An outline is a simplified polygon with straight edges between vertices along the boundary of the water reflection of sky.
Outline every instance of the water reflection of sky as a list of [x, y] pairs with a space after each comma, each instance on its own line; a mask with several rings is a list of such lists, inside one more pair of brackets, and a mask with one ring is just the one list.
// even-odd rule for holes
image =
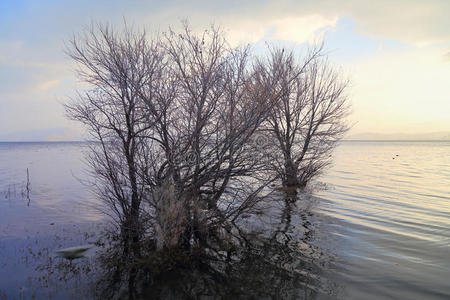
[[450, 142], [343, 142], [336, 152], [333, 167], [322, 180], [329, 183], [331, 188], [319, 194], [323, 199], [318, 209], [320, 213], [331, 217], [334, 224], [329, 235], [337, 234], [345, 247], [336, 249], [343, 262], [336, 274], [339, 283], [345, 286], [347, 297], [353, 299], [376, 299], [385, 298], [408, 299], [444, 299], [450, 297], [450, 287], [447, 280], [450, 274]]
[[[0, 220], [0, 235], [17, 236], [23, 236], [24, 231], [32, 231], [47, 230], [47, 226], [51, 223], [58, 224], [84, 223], [101, 219], [102, 215], [92, 208], [91, 204], [95, 203], [95, 199], [79, 180], [85, 178], [85, 166], [81, 163], [84, 146], [79, 143], [0, 143], [0, 209], [2, 216]], [[27, 176], [25, 171], [29, 169], [31, 188], [29, 196], [30, 200], [30, 205], [25, 195]]]
[[[318, 276], [328, 279], [327, 288], [346, 299], [374, 299], [387, 298], [410, 299], [444, 299], [450, 297], [450, 290], [447, 279], [450, 275], [450, 142], [343, 142], [336, 151], [333, 166], [321, 180], [327, 183], [328, 188], [317, 193], [317, 197], [301, 199], [291, 210], [291, 214], [284, 214], [284, 202], [278, 203], [276, 209], [280, 214], [244, 219], [248, 230], [263, 222], [265, 227], [257, 229], [267, 238], [276, 237], [275, 242], [264, 248], [268, 261], [249, 262], [248, 266], [234, 269], [249, 277], [252, 271], [264, 274], [264, 264], [271, 263], [274, 268], [267, 272], [277, 271], [280, 260], [272, 259], [277, 244], [284, 243], [286, 238], [299, 242], [293, 246], [318, 259], [312, 264], [306, 265]], [[20, 288], [27, 284], [27, 277], [38, 274], [31, 263], [23, 261], [42, 248], [55, 249], [83, 244], [93, 240], [85, 233], [99, 230], [94, 226], [104, 217], [90, 205], [96, 204], [95, 199], [77, 179], [86, 179], [82, 160], [84, 145], [75, 143], [0, 143], [0, 294], [5, 291], [11, 295], [17, 295]], [[21, 194], [26, 178], [26, 168], [29, 168], [31, 181], [30, 206]], [[311, 293], [311, 297], [326, 298], [327, 293]], [[288, 257], [296, 252], [283, 251]], [[23, 250], [32, 245], [31, 253]], [[312, 215], [303, 213], [312, 208]], [[264, 276], [257, 278], [264, 285]]]
[[[54, 249], [93, 242], [92, 233], [99, 230], [97, 223], [104, 217], [96, 210], [91, 207], [97, 201], [80, 182], [84, 175], [84, 166], [81, 162], [85, 146], [80, 143], [0, 143], [0, 296], [15, 297], [20, 296], [31, 298], [38, 287], [44, 284], [37, 279], [46, 278], [46, 272], [37, 270], [41, 265], [45, 265], [54, 257]], [[56, 295], [63, 297], [64, 289], [55, 290], [53, 284], [45, 283], [48, 287], [40, 297], [52, 297]], [[29, 171], [31, 187], [28, 201], [26, 193], [27, 167]]]

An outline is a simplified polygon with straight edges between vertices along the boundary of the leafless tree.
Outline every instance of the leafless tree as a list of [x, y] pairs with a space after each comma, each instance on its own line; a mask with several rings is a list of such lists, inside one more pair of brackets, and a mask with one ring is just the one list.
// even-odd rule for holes
[[308, 181], [320, 173], [331, 161], [331, 154], [336, 145], [348, 128], [345, 119], [349, 111], [348, 101], [345, 92], [348, 83], [329, 63], [323, 51], [323, 46], [313, 47], [302, 60], [298, 61], [293, 53], [282, 49], [276, 49], [271, 52], [267, 69], [270, 74], [276, 65], [285, 71], [278, 72], [281, 76], [277, 87], [281, 96], [272, 110], [270, 116], [259, 131], [269, 136], [266, 152], [271, 158], [271, 169], [275, 172], [275, 176], [280, 179], [284, 188], [293, 192], [298, 187], [304, 187]]
[[271, 179], [265, 172], [267, 165], [262, 154], [255, 150], [251, 140], [253, 134], [266, 119], [279, 97], [274, 92], [279, 76], [275, 69], [270, 75], [257, 64], [253, 64], [249, 47], [233, 48], [228, 45], [222, 32], [214, 27], [199, 34], [193, 33], [186, 23], [179, 34], [172, 31], [149, 41], [145, 32], [138, 32], [126, 27], [123, 32], [118, 32], [107, 26], [91, 26], [83, 35], [72, 39], [68, 53], [79, 66], [78, 75], [90, 87], [65, 106], [69, 117], [86, 125], [93, 141], [88, 159], [99, 197], [107, 203], [119, 222], [126, 253], [130, 247], [134, 256], [140, 256], [139, 241], [145, 232], [154, 237], [159, 248], [182, 246], [189, 248], [194, 244], [204, 243], [207, 236], [230, 225], [245, 212], [251, 211], [264, 195], [264, 188]]
[[[342, 121], [346, 113], [346, 100], [343, 92], [346, 85], [321, 57], [321, 49], [316, 49], [301, 63], [296, 63], [293, 54], [274, 50], [266, 61], [252, 56], [250, 47], [230, 47], [219, 28], [214, 27], [197, 34], [185, 23], [181, 32], [169, 32], [149, 38], [144, 31], [140, 32], [126, 26], [122, 32], [100, 25], [93, 25], [80, 36], [72, 38], [67, 54], [79, 65], [78, 77], [89, 86], [66, 106], [67, 116], [86, 125], [92, 141], [88, 159], [97, 193], [117, 219], [126, 256], [140, 257], [142, 253], [140, 246], [143, 238], [153, 241], [157, 249], [176, 248], [192, 249], [192, 246], [204, 246], [207, 241], [225, 232], [229, 234], [236, 221], [245, 213], [253, 213], [272, 190], [267, 188], [272, 181], [281, 179], [285, 186], [303, 185], [327, 165], [329, 153], [346, 128]], [[270, 147], [269, 153], [262, 151], [258, 138], [262, 132], [278, 142]]]
[[[164, 35], [164, 48], [168, 56], [170, 77], [170, 96], [162, 97], [157, 105], [162, 116], [156, 122], [154, 139], [160, 146], [163, 159], [152, 172], [153, 176], [147, 176], [148, 187], [155, 187], [157, 191], [162, 184], [169, 184], [175, 191], [171, 194], [184, 204], [177, 209], [183, 208], [184, 231], [178, 242], [189, 248], [192, 242], [202, 243], [214, 228], [224, 228], [245, 212], [252, 210], [263, 195], [262, 190], [270, 179], [262, 172], [266, 167], [260, 153], [251, 147], [251, 136], [267, 118], [276, 98], [272, 93], [277, 77], [262, 78], [256, 66], [252, 65], [249, 47], [231, 48], [227, 43], [220, 29], [213, 27], [199, 35], [192, 32], [186, 23], [181, 33], [171, 31]], [[166, 228], [168, 221], [164, 218], [178, 216], [171, 211], [167, 216], [157, 213], [158, 228]], [[157, 200], [162, 197], [149, 197], [149, 203], [155, 213], [164, 211]]]
[[146, 139], [155, 121], [147, 112], [151, 106], [153, 94], [149, 92], [145, 93], [141, 91], [150, 91], [161, 84], [164, 59], [160, 52], [157, 40], [148, 42], [145, 32], [138, 32], [127, 27], [120, 33], [107, 26], [93, 25], [84, 31], [84, 34], [73, 38], [70, 42], [68, 54], [78, 65], [78, 77], [90, 86], [65, 106], [68, 117], [84, 124], [90, 133], [91, 151], [87, 161], [91, 167], [93, 182], [99, 197], [109, 206], [110, 210], [120, 222], [125, 253], [132, 247], [134, 255], [139, 256], [139, 240], [141, 233], [140, 217], [141, 205], [144, 195], [144, 188], [140, 174], [142, 157], [148, 157]]

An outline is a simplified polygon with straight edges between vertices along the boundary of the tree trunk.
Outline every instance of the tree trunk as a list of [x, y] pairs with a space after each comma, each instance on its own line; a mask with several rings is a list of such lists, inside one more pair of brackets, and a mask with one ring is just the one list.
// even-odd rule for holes
[[283, 187], [288, 191], [292, 190], [295, 191], [295, 188], [299, 186], [299, 184], [297, 176], [297, 172], [296, 167], [292, 159], [286, 159], [285, 162], [285, 172], [283, 180]]

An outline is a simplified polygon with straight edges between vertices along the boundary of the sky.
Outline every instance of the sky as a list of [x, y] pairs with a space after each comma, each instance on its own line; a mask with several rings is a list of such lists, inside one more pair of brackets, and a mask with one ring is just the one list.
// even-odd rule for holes
[[76, 79], [73, 64], [64, 52], [68, 40], [92, 22], [107, 22], [120, 27], [125, 19], [129, 23], [155, 31], [164, 31], [170, 26], [177, 27], [182, 19], [187, 19], [195, 30], [205, 29], [213, 23], [223, 27], [231, 44], [255, 43], [257, 49], [263, 49], [267, 41], [295, 49], [302, 49], [312, 43], [323, 40], [331, 62], [350, 80], [348, 93], [352, 106], [349, 122], [353, 125], [348, 135], [369, 133], [388, 134], [398, 133], [421, 134], [432, 132], [450, 132], [450, 17], [450, 1], [424, 0], [377, 0], [309, 1], [289, 0], [267, 1], [188, 1], [98, 0], [94, 1], [76, 0], [57, 1], [43, 0], [36, 1], [0, 0], [0, 140], [79, 140], [83, 133], [79, 125], [65, 118], [62, 104], [72, 97], [80, 83]]

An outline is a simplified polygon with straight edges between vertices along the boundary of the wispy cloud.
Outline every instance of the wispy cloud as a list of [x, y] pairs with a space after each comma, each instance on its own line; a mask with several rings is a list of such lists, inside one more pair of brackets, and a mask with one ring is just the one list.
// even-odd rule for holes
[[52, 80], [46, 81], [38, 85], [38, 89], [42, 91], [46, 91], [52, 88], [53, 87], [57, 86], [60, 82], [60, 80], [56, 79], [54, 80]]

